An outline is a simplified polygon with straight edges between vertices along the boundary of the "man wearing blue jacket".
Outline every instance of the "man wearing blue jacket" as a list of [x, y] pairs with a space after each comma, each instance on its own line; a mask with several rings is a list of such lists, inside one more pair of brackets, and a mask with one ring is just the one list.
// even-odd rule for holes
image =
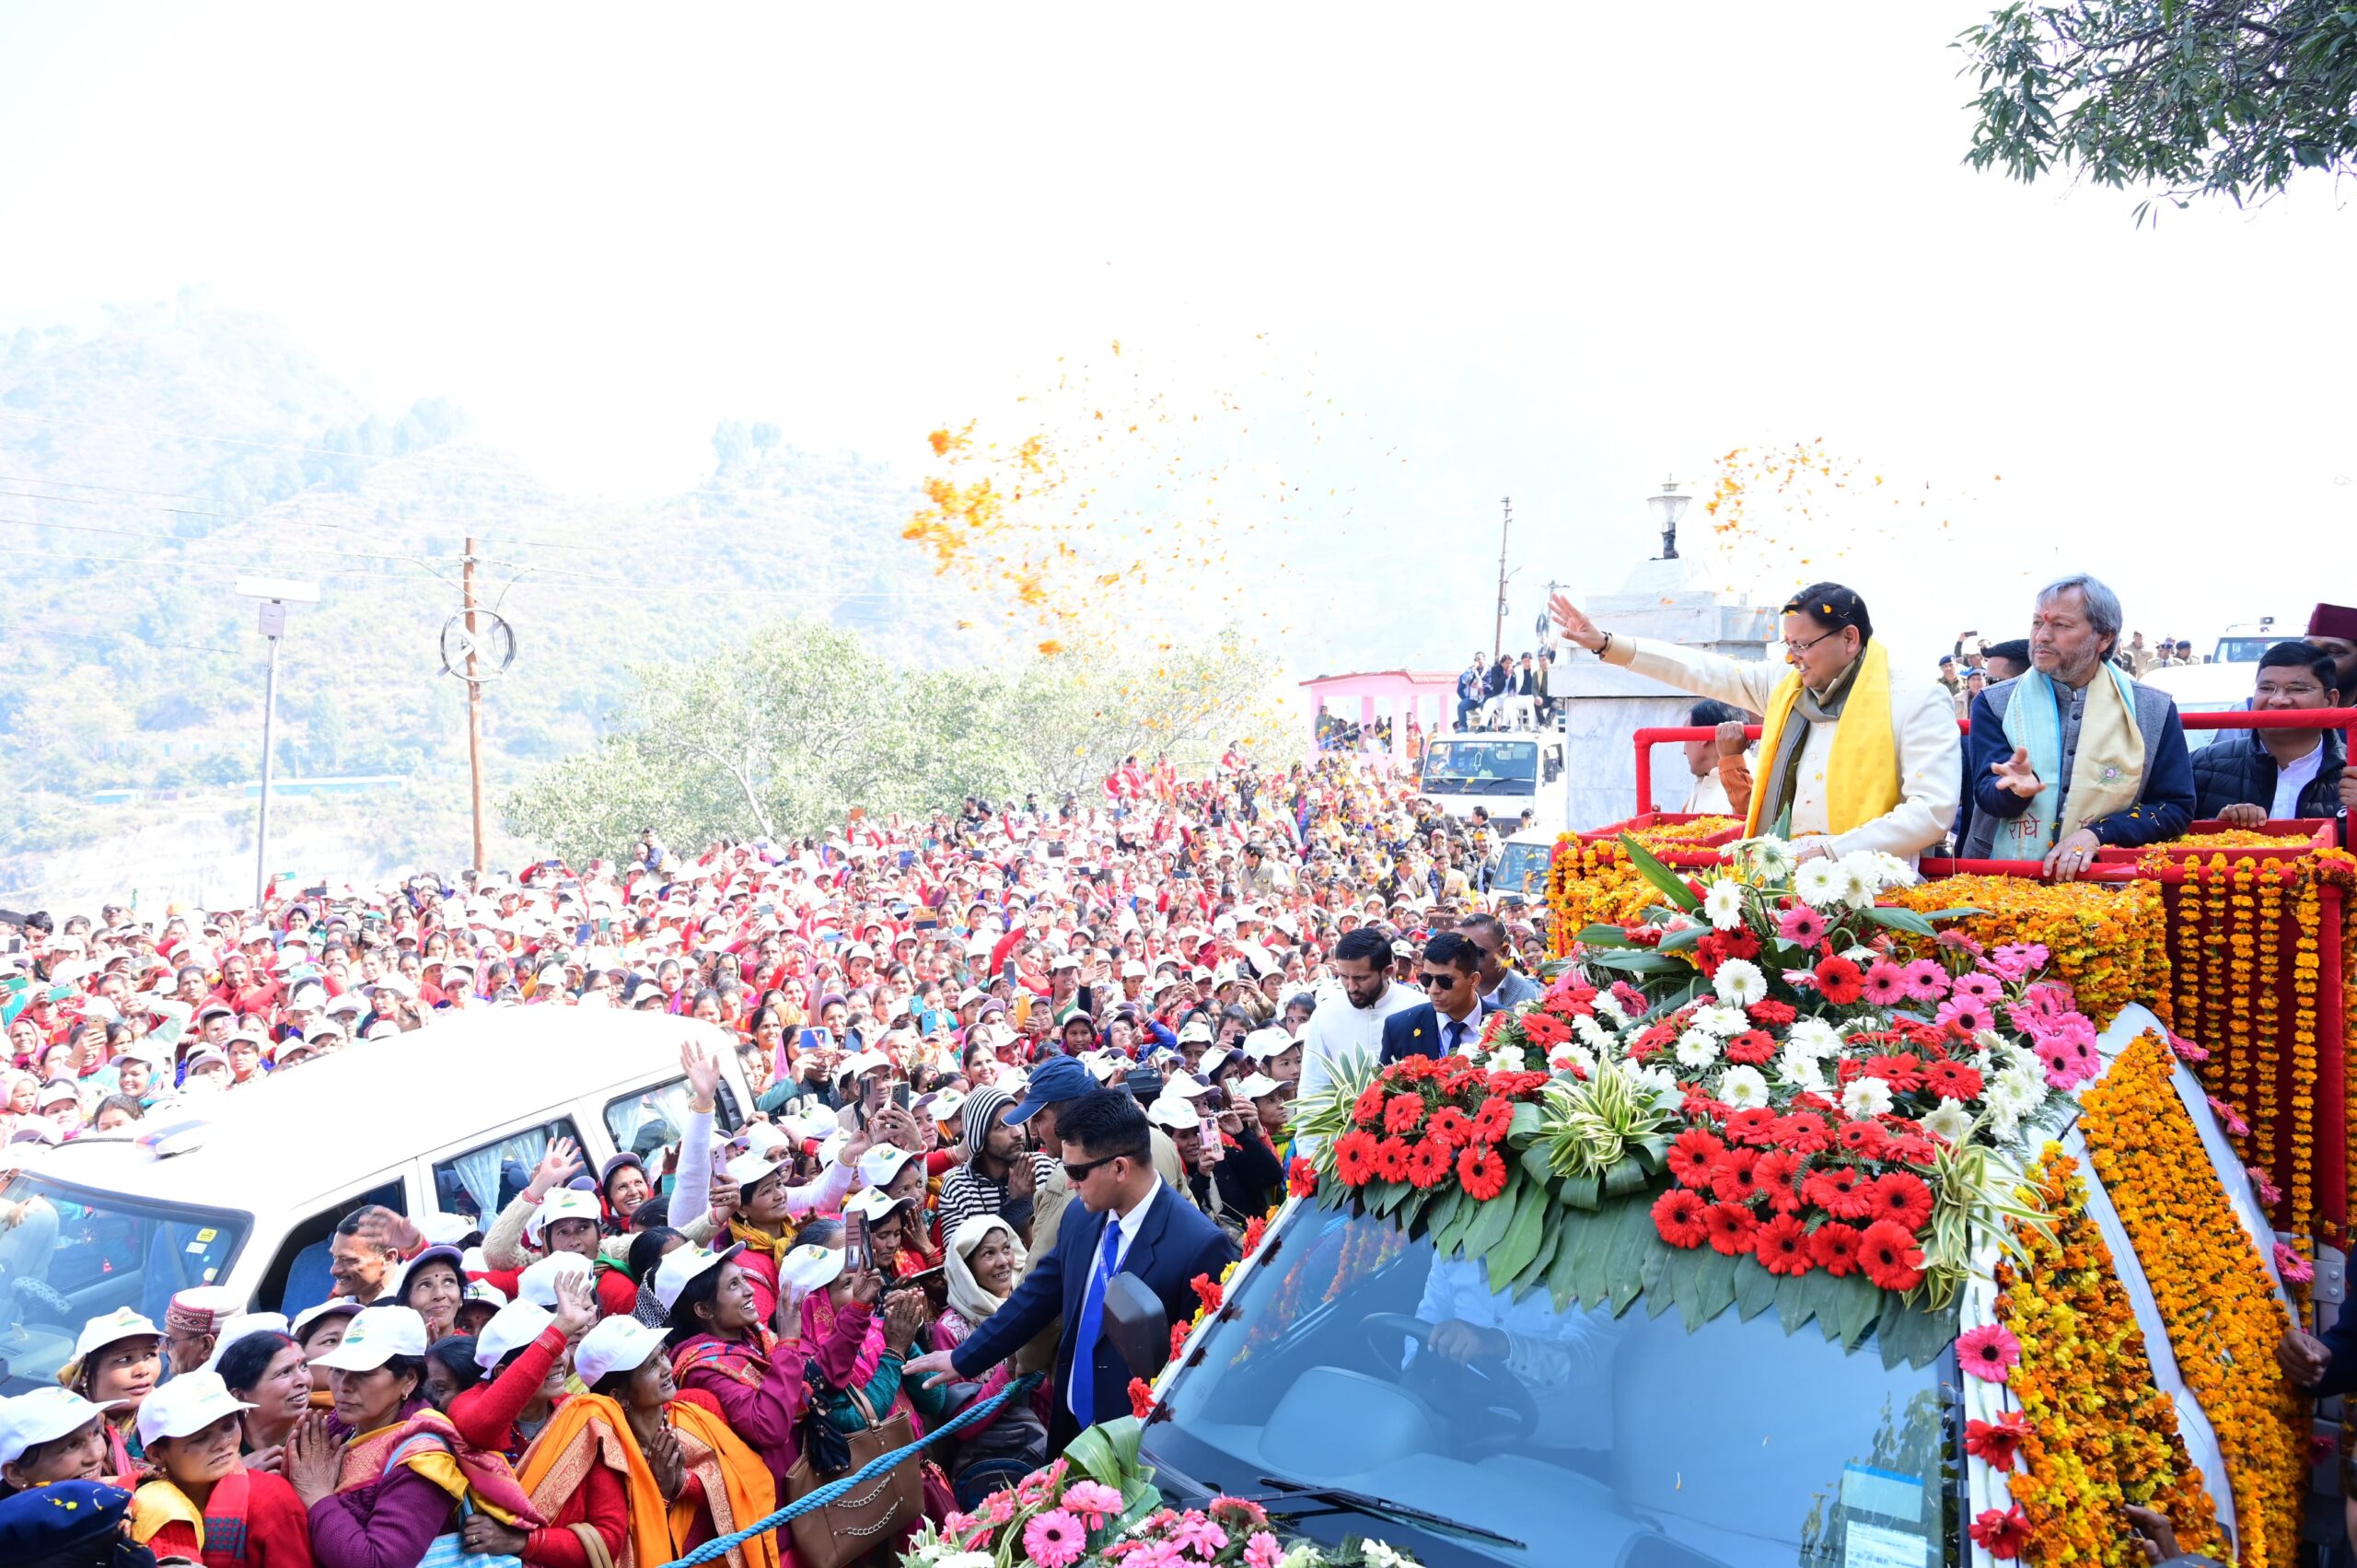
[[2067, 882], [2089, 868], [2102, 846], [2142, 846], [2182, 835], [2192, 819], [2197, 792], [2177, 710], [2169, 694], [2134, 681], [2108, 661], [2119, 642], [2122, 617], [2117, 596], [2098, 580], [2082, 573], [2058, 580], [2040, 591], [2032, 622], [2030, 671], [1990, 687], [1972, 702], [1965, 773], [1972, 793], [1972, 821], [1963, 857], [2040, 861], [2047, 875]]

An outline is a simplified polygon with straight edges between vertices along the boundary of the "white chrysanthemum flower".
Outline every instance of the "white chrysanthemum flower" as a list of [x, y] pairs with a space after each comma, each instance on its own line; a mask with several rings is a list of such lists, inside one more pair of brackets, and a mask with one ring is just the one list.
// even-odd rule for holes
[[1731, 958], [1723, 962], [1713, 979], [1714, 991], [1730, 1006], [1742, 1007], [1765, 1000], [1769, 993], [1769, 981], [1757, 964], [1746, 959]]
[[2034, 1059], [2024, 1059], [2007, 1065], [1999, 1074], [1987, 1098], [1993, 1098], [2002, 1094], [2016, 1109], [2026, 1112], [2042, 1101], [2047, 1091], [2042, 1072]]
[[1785, 1085], [1796, 1092], [1817, 1092], [1823, 1090], [1827, 1084], [1821, 1065], [1816, 1058], [1803, 1051], [1787, 1047], [1780, 1055], [1778, 1062], [1779, 1075]]
[[1550, 1066], [1558, 1071], [1575, 1066], [1584, 1076], [1593, 1078], [1598, 1071], [1598, 1059], [1595, 1052], [1575, 1042], [1566, 1041], [1557, 1046], [1550, 1058]]
[[1720, 877], [1710, 883], [1705, 891], [1701, 908], [1714, 928], [1722, 931], [1734, 929], [1743, 924], [1744, 902], [1741, 885], [1731, 879]]
[[1996, 1052], [2006, 1048], [2010, 1042], [2000, 1033], [1992, 1029], [1983, 1029], [1975, 1034], [1974, 1042], [1983, 1053]]
[[1835, 1028], [1821, 1018], [1808, 1017], [1796, 1020], [1788, 1030], [1788, 1045], [1792, 1049], [1816, 1058], [1823, 1058], [1839, 1052], [1841, 1048], [1841, 1037]]
[[1716, 1098], [1731, 1108], [1740, 1109], [1764, 1107], [1769, 1104], [1769, 1088], [1765, 1076], [1756, 1068], [1747, 1064], [1730, 1067], [1719, 1078]]
[[1682, 1106], [1684, 1099], [1684, 1089], [1676, 1077], [1666, 1066], [1656, 1063], [1648, 1063], [1628, 1069], [1629, 1075], [1649, 1092], [1655, 1106], [1668, 1108]]
[[1912, 885], [1921, 880], [1919, 869], [1901, 859], [1884, 852], [1874, 852], [1881, 875], [1881, 883], [1884, 889]]
[[1969, 1136], [1974, 1120], [1956, 1098], [1944, 1097], [1934, 1109], [1920, 1119], [1926, 1130], [1945, 1139], [1952, 1144], [1962, 1144]]
[[1854, 1079], [1842, 1088], [1840, 1099], [1845, 1113], [1854, 1119], [1867, 1119], [1888, 1113], [1894, 1102], [1893, 1093], [1887, 1080], [1872, 1075], [1864, 1075]]
[[1717, 1062], [1720, 1052], [1720, 1040], [1705, 1030], [1689, 1028], [1679, 1036], [1675, 1048], [1675, 1055], [1680, 1064], [1690, 1069], [1705, 1068]]
[[2025, 1111], [2010, 1103], [2001, 1103], [1993, 1095], [1986, 1102], [1983, 1121], [1990, 1132], [2001, 1142], [2010, 1141], [2017, 1134]]
[[1721, 1005], [1713, 1005], [1697, 1008], [1689, 1019], [1691, 1027], [1701, 1029], [1722, 1039], [1730, 1038], [1751, 1028], [1749, 1018], [1740, 1008]]
[[1592, 1003], [1596, 1011], [1616, 1028], [1626, 1027], [1631, 1020], [1618, 1000], [1608, 991], [1600, 991]]
[[[1521, 1047], [1503, 1047], [1492, 1053], [1487, 1063], [1487, 1070], [1493, 1072], [1518, 1073], [1526, 1071], [1526, 1054]], [[1469, 1056], [1477, 1053], [1469, 1046], [1463, 1053]]]
[[1747, 869], [1760, 880], [1768, 882], [1779, 881], [1792, 869], [1794, 851], [1785, 840], [1770, 835], [1739, 842], [1729, 848], [1736, 862]]
[[1880, 956], [1871, 947], [1862, 945], [1854, 945], [1842, 952], [1840, 956], [1864, 968], [1878, 959]]
[[1794, 895], [1813, 909], [1823, 910], [1841, 901], [1847, 891], [1848, 880], [1835, 862], [1821, 857], [1800, 865], [1794, 875], [1793, 885]]
[[1842, 858], [1838, 864], [1844, 884], [1843, 900], [1852, 908], [1869, 908], [1875, 900], [1884, 885], [1881, 868], [1875, 855], [1869, 853], [1854, 853]]
[[1573, 1019], [1573, 1028], [1581, 1043], [1593, 1052], [1609, 1053], [1617, 1051], [1619, 1043], [1616, 1035], [1592, 1016], [1581, 1016]]

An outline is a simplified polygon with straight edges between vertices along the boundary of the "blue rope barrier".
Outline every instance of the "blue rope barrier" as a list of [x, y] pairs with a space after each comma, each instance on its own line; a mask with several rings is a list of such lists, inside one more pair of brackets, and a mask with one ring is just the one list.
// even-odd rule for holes
[[881, 1456], [856, 1471], [830, 1482], [743, 1529], [711, 1540], [672, 1563], [667, 1568], [692, 1568], [716, 1560], [749, 1539], [773, 1530], [803, 1514], [823, 1506], [868, 1480], [919, 1454], [925, 1446], [995, 1411], [1012, 1399], [1027, 1395], [1042, 1380], [1042, 1374], [1023, 1375], [996, 1394], [968, 1407], [949, 1421], [905, 1446]]

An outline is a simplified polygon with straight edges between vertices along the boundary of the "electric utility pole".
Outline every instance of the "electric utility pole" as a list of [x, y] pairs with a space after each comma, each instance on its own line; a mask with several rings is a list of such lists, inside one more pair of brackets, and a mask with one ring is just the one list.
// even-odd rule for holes
[[1493, 644], [1492, 660], [1494, 665], [1502, 654], [1503, 621], [1506, 611], [1507, 565], [1507, 544], [1511, 524], [1511, 496], [1502, 499], [1503, 515], [1496, 610], [1493, 623]]

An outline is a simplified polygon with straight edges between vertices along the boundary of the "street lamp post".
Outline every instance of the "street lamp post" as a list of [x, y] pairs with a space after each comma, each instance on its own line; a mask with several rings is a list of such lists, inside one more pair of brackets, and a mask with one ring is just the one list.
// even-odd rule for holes
[[1659, 493], [1647, 497], [1647, 505], [1654, 512], [1663, 540], [1661, 560], [1678, 559], [1676, 538], [1677, 525], [1691, 498], [1682, 493], [1678, 481], [1670, 478], [1664, 481]]
[[261, 600], [259, 623], [269, 647], [266, 681], [257, 839], [255, 910], [258, 916], [265, 903], [268, 882], [268, 838], [273, 761], [273, 743], [280, 644], [286, 623], [286, 605], [291, 602], [318, 603], [320, 595], [316, 584], [279, 579], [239, 577], [234, 587], [238, 595]]

